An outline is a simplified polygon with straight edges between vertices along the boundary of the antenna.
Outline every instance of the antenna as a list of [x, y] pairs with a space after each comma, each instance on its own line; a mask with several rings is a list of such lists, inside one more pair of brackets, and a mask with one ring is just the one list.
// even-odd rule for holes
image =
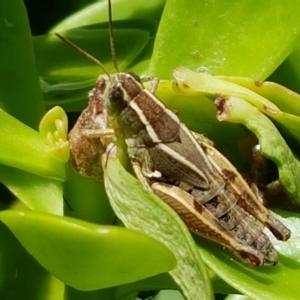
[[108, 0], [108, 6], [109, 30], [109, 34], [110, 44], [112, 59], [116, 72], [119, 73], [119, 68], [118, 66], [116, 52], [114, 42], [114, 38], [112, 22], [112, 13], [111, 0]]
[[54, 34], [64, 42], [75, 49], [79, 52], [81, 53], [94, 62], [101, 67], [101, 68], [104, 72], [109, 78], [110, 81], [111, 79], [109, 72], [105, 69], [105, 67], [101, 62], [91, 55], [75, 44], [66, 38], [57, 33]]

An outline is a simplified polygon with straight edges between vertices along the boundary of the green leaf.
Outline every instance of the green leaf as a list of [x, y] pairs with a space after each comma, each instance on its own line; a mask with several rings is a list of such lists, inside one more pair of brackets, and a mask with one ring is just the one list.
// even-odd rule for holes
[[17, 300], [24, 299], [24, 295], [26, 295], [26, 299], [35, 300], [54, 300], [62, 299], [63, 291], [63, 284], [60, 282], [39, 265], [37, 261], [26, 251], [14, 236], [4, 224], [0, 221], [0, 235], [1, 239], [0, 248], [0, 299], [11, 300]]
[[66, 200], [71, 208], [72, 209], [67, 209], [68, 206], [65, 207], [65, 213], [70, 217], [76, 218], [87, 221], [99, 224], [114, 224], [116, 217], [109, 203], [108, 198], [106, 194], [103, 182], [97, 181], [93, 178], [84, 177], [80, 175], [73, 170], [69, 164], [67, 167], [67, 174], [68, 180], [64, 184], [64, 195]]
[[[180, 67], [175, 69], [173, 73], [176, 83], [174, 87], [178, 94], [186, 96], [195, 97], [209, 96], [215, 98], [216, 95], [229, 96], [236, 96], [242, 98], [256, 107], [265, 114], [272, 118], [275, 122], [285, 134], [288, 137], [300, 142], [300, 134], [297, 129], [300, 125], [300, 117], [293, 115], [299, 111], [299, 95], [274, 83], [268, 83], [264, 89], [254, 88], [253, 80], [252, 79], [240, 77], [214, 76], [204, 73], [196, 72], [184, 67]], [[276, 103], [294, 114], [283, 112], [275, 105]], [[244, 87], [249, 85], [251, 89]], [[271, 97], [267, 99], [264, 95]], [[238, 84], [242, 82], [242, 86]], [[256, 84], [261, 86], [264, 84]], [[256, 89], [259, 93], [255, 93]], [[275, 103], [272, 102], [273, 98]]]
[[268, 79], [268, 80], [277, 82], [278, 83], [289, 88], [298, 93], [300, 93], [300, 89], [299, 85], [300, 79], [300, 70], [299, 66], [300, 54], [300, 38], [298, 38], [297, 42], [292, 52], [286, 59], [271, 75]]
[[268, 116], [272, 118], [275, 123], [279, 128], [284, 136], [288, 138], [291, 143], [295, 144], [295, 141], [298, 148], [300, 142], [300, 134], [298, 129], [300, 125], [300, 95], [292, 91], [281, 85], [269, 81], [265, 82], [257, 82], [252, 79], [243, 77], [223, 76], [218, 76], [222, 79], [239, 85], [246, 88], [263, 97], [268, 99], [280, 109], [281, 111], [270, 113], [267, 112]]
[[81, 290], [94, 290], [127, 283], [138, 280], [171, 270], [176, 264], [174, 257], [167, 248], [153, 239], [139, 233], [124, 228], [109, 226], [102, 226], [66, 217], [60, 217], [46, 214], [30, 212], [20, 212], [7, 210], [0, 213], [0, 220], [6, 224], [29, 253], [47, 270], [59, 279], [72, 287]]
[[177, 291], [169, 290], [165, 291], [162, 291], [153, 299], [158, 300], [183, 300], [186, 298], [183, 298], [181, 294]]
[[[112, 6], [113, 20], [142, 19], [150, 20], [155, 20], [159, 21], [160, 16], [165, 2], [165, 0], [154, 0], [146, 2], [136, 1], [137, 0], [116, 1], [112, 0]], [[76, 12], [72, 15], [62, 21], [53, 28], [51, 30], [52, 33], [57, 32], [68, 30], [75, 27], [79, 27], [108, 21], [108, 2], [103, 0], [91, 4], [80, 10]]]
[[[121, 285], [116, 288], [116, 299], [123, 299], [123, 297], [142, 291], [161, 290], [174, 290], [178, 289], [178, 287], [172, 278], [169, 273], [164, 273], [156, 276], [135, 282], [124, 285]], [[213, 289], [214, 293], [227, 294], [232, 293], [236, 293], [237, 291], [226, 283], [219, 277], [209, 269], [210, 277], [213, 285]]]
[[251, 78], [244, 77], [226, 76], [218, 76], [218, 78], [237, 84], [241, 87], [244, 87], [265, 98], [272, 102], [275, 105], [282, 111], [287, 113], [296, 115], [300, 117], [300, 95], [292, 91], [285, 87], [274, 82], [266, 81], [262, 82], [254, 80]]
[[265, 113], [279, 113], [279, 108], [269, 100], [250, 90], [233, 82], [225, 81], [209, 74], [198, 72], [193, 71], [185, 67], [178, 67], [173, 71], [173, 75], [175, 79], [174, 89], [178, 94], [186, 96], [195, 97], [199, 96], [206, 95], [213, 97], [217, 95], [228, 96], [235, 96], [240, 97], [244, 99], [248, 102], [255, 106]]
[[299, 0], [289, 0], [282, 2], [259, 1], [259, 5], [250, 0], [236, 1], [208, 0], [204, 1], [192, 0], [188, 2], [184, 0], [169, 0], [166, 4], [156, 38], [153, 56], [151, 60], [150, 73], [166, 79], [171, 77], [171, 70], [182, 65], [195, 70], [201, 70], [213, 74], [232, 75], [252, 77], [259, 79], [264, 79], [290, 54], [297, 40], [300, 26], [298, 15], [300, 4]]
[[65, 180], [65, 174], [64, 165], [47, 153], [48, 147], [44, 142], [40, 134], [11, 116], [4, 111], [0, 109], [0, 138], [2, 145], [0, 153], [0, 163], [10, 166], [32, 173], [61, 181]]
[[282, 211], [277, 212], [281, 214], [286, 218], [281, 217], [277, 215], [276, 217], [281, 221], [289, 228], [292, 230], [292, 238], [285, 242], [281, 242], [277, 241], [275, 244], [276, 246], [276, 250], [283, 255], [288, 258], [291, 259], [291, 263], [293, 261], [299, 262], [297, 263], [300, 264], [300, 257], [299, 253], [300, 241], [300, 235], [299, 231], [300, 221], [299, 214]]
[[174, 254], [177, 260], [177, 267], [169, 273], [180, 287], [186, 299], [197, 299], [201, 294], [201, 299], [212, 299], [211, 287], [206, 269], [196, 248], [193, 240], [184, 223], [174, 211], [158, 197], [145, 191], [142, 187], [140, 183], [126, 172], [118, 160], [113, 155], [114, 150], [110, 150], [110, 156], [106, 162], [107, 158], [105, 154], [103, 165], [105, 165], [104, 176], [106, 189], [112, 206], [115, 212], [127, 228], [138, 230], [159, 241], [168, 247]]
[[223, 100], [222, 103], [218, 104], [219, 108], [218, 119], [221, 121], [226, 121], [243, 124], [257, 136], [261, 149], [262, 154], [276, 163], [279, 173], [279, 180], [287, 192], [291, 197], [292, 202], [299, 208], [300, 204], [300, 162], [296, 159], [286, 143], [272, 122], [255, 107], [240, 98], [234, 97], [228, 97], [227, 100]]
[[122, 299], [122, 298], [135, 293], [142, 291], [160, 290], [167, 289], [171, 289], [175, 290], [179, 288], [178, 287], [172, 278], [169, 273], [165, 273], [142, 280], [132, 283], [124, 285], [121, 285], [116, 288], [116, 298], [118, 299]]
[[45, 212], [54, 214], [59, 215], [63, 215], [63, 194], [62, 183], [55, 180], [48, 179], [40, 176], [25, 172], [21, 170], [10, 167], [0, 164], [0, 181], [19, 199], [29, 208], [41, 212]]
[[33, 51], [31, 34], [24, 2], [21, 0], [13, 0], [9, 1], [1, 1], [0, 6], [0, 25], [1, 29], [0, 34], [0, 67], [1, 71], [0, 90], [0, 107], [29, 126], [37, 129], [39, 121], [44, 111], [44, 104], [38, 78], [38, 74], [36, 69]]
[[[81, 109], [86, 106], [88, 91], [92, 89], [99, 74], [103, 74], [103, 70], [97, 64], [63, 42], [57, 37], [52, 34], [47, 35], [34, 38], [34, 46], [38, 69], [47, 106], [59, 105], [66, 109], [74, 111], [76, 107]], [[124, 71], [129, 69], [141, 73], [145, 72], [149, 55], [148, 51], [153, 43], [153, 37], [157, 24], [150, 21], [133, 20], [125, 21], [114, 22], [114, 38], [118, 62], [120, 70]], [[67, 30], [69, 31], [58, 32], [88, 53], [101, 61], [108, 72], [115, 72], [114, 66], [112, 60], [107, 28], [108, 28], [108, 23], [103, 23]], [[139, 62], [146, 60], [138, 66], [136, 60]], [[132, 64], [136, 67], [131, 68]]]
[[226, 297], [225, 300], [252, 300], [251, 298], [243, 295], [230, 295]]
[[[66, 285], [65, 288], [63, 300], [111, 300], [115, 300], [114, 293], [115, 295], [115, 288], [109, 288], [97, 290], [89, 291], [82, 291], [78, 290]], [[55, 300], [57, 299], [52, 299]], [[127, 299], [130, 300], [132, 299]]]
[[[77, 51], [66, 44], [53, 34], [37, 37], [34, 40], [35, 54], [37, 58], [39, 72], [43, 79], [47, 81], [56, 83], [63, 79], [67, 79], [69, 81], [96, 78], [99, 73], [104, 73], [101, 68], [82, 54]], [[117, 53], [119, 66], [122, 71], [130, 64], [143, 49], [151, 37], [151, 31], [153, 24], [136, 20], [134, 21], [123, 21], [115, 22], [114, 26], [115, 44], [116, 49], [123, 49]], [[107, 72], [115, 71], [111, 56], [110, 46], [107, 32], [108, 24], [102, 23], [68, 30], [69, 31], [58, 32], [91, 55], [99, 59], [106, 66]], [[56, 61], [49, 61], [50, 58], [56, 58]]]

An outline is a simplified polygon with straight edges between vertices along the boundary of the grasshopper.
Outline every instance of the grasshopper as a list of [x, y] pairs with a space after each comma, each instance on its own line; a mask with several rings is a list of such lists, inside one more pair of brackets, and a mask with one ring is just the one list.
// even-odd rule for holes
[[[89, 164], [97, 164], [99, 155], [105, 147], [104, 137], [112, 134], [114, 130], [123, 134], [127, 145], [128, 154], [137, 177], [145, 189], [156, 194], [176, 211], [191, 231], [223, 245], [229, 249], [244, 261], [254, 266], [273, 265], [277, 263], [277, 254], [269, 238], [264, 232], [264, 226], [270, 229], [278, 240], [287, 240], [290, 236], [290, 232], [284, 225], [271, 215], [232, 164], [219, 152], [212, 146], [212, 142], [203, 136], [192, 133], [179, 119], [177, 115], [167, 108], [163, 104], [154, 94], [158, 85], [158, 79], [152, 79], [152, 84], [150, 90], [144, 89], [143, 80], [135, 73], [119, 73], [113, 40], [111, 8], [109, 0], [109, 14], [110, 36], [112, 56], [117, 73], [112, 75], [105, 71], [106, 75], [100, 75], [97, 80], [96, 86], [89, 95], [90, 99], [89, 107], [84, 111], [70, 136], [74, 164], [78, 166], [87, 175], [98, 173], [96, 177], [100, 177], [101, 171], [98, 166], [94, 169]], [[80, 155], [89, 157], [86, 162]]]
[[109, 115], [115, 118], [121, 131], [124, 134], [128, 149], [128, 153], [136, 175], [145, 188], [157, 194], [178, 213], [191, 231], [222, 244], [231, 250], [241, 258], [252, 265], [257, 266], [268, 264], [275, 264], [277, 260], [276, 252], [270, 240], [263, 232], [263, 226], [257, 220], [270, 229], [279, 240], [287, 240], [290, 235], [289, 230], [269, 213], [231, 163], [212, 146], [210, 142], [201, 135], [195, 136], [179, 119], [172, 111], [168, 109], [155, 97], [153, 93], [143, 88], [141, 81], [137, 76], [132, 74], [119, 73], [112, 76], [111, 81], [101, 75], [98, 81], [107, 81], [103, 94], [104, 103]]

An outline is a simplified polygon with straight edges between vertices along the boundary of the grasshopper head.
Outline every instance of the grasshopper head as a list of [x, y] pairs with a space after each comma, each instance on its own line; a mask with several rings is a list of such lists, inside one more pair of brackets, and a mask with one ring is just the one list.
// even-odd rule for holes
[[116, 73], [118, 74], [111, 75], [109, 80], [107, 76], [99, 76], [98, 81], [102, 81], [103, 85], [103, 89], [102, 89], [105, 108], [110, 116], [115, 116], [121, 113], [121, 111], [127, 107], [129, 102], [135, 98], [144, 88], [142, 84], [139, 76], [133, 73]]

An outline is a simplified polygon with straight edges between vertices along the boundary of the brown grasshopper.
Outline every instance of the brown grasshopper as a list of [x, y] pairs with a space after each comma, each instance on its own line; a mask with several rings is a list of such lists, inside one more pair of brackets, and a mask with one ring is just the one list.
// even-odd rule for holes
[[169, 110], [154, 96], [152, 92], [144, 89], [139, 78], [135, 74], [119, 73], [111, 76], [111, 82], [101, 75], [98, 79], [98, 83], [103, 81], [107, 83], [103, 92], [104, 105], [108, 111], [108, 115], [115, 117], [120, 129], [124, 134], [128, 149], [128, 153], [133, 165], [136, 175], [145, 188], [157, 194], [179, 214], [191, 231], [222, 244], [230, 249], [243, 259], [253, 265], [275, 264], [277, 260], [276, 252], [269, 238], [264, 234], [262, 225], [257, 220], [270, 229], [279, 240], [287, 240], [291, 234], [285, 226], [272, 216], [259, 200], [242, 177], [229, 161], [214, 148], [208, 140], [199, 135], [195, 137], [173, 112]]
[[[200, 135], [192, 133], [179, 119], [177, 115], [163, 105], [154, 94], [158, 84], [158, 80], [153, 80], [150, 91], [145, 89], [139, 76], [133, 73], [120, 73], [118, 69], [113, 42], [111, 10], [109, 0], [109, 20], [112, 55], [117, 73], [112, 75], [108, 74], [99, 76], [95, 87], [90, 94], [90, 101], [89, 106], [84, 112], [70, 135], [70, 140], [74, 165], [80, 165], [79, 169], [86, 168], [82, 173], [95, 175], [100, 178], [101, 168], [89, 166], [99, 161], [99, 155], [105, 147], [104, 137], [113, 133], [107, 124], [114, 124], [106, 118], [116, 121], [118, 130], [124, 135], [127, 146], [128, 154], [137, 178], [147, 190], [156, 194], [173, 208], [181, 217], [191, 231], [223, 245], [232, 251], [243, 260], [255, 266], [274, 265], [277, 261], [277, 254], [271, 242], [263, 230], [266, 225], [278, 240], [287, 240], [290, 236], [290, 231], [269, 212], [262, 204], [236, 169], [225, 157], [214, 148], [209, 140]], [[88, 161], [83, 160], [88, 155]]]

